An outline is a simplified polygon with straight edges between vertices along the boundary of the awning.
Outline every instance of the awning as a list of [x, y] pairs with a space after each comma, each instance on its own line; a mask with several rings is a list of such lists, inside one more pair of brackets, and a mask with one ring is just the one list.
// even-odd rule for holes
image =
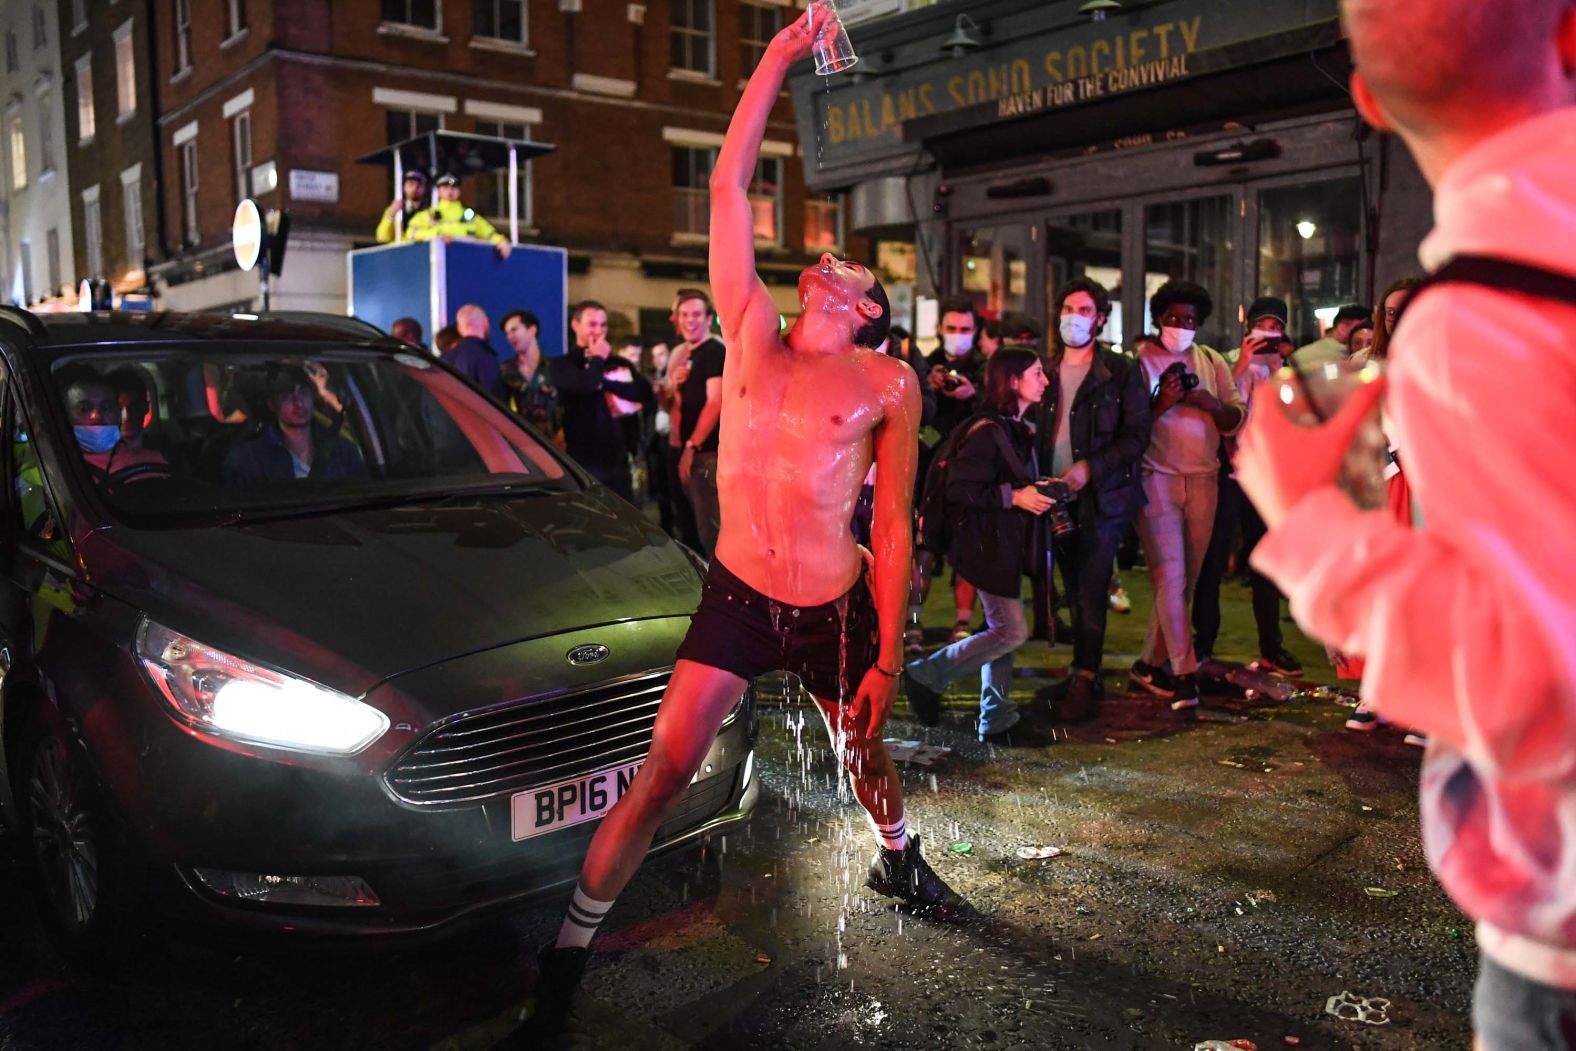
[[431, 178], [446, 174], [461, 177], [509, 169], [511, 147], [518, 163], [555, 151], [556, 147], [550, 144], [449, 131], [431, 131], [383, 148], [358, 158], [357, 163], [400, 169], [404, 171], [419, 170]]
[[1189, 54], [1179, 66], [1175, 58], [1101, 76], [1119, 90], [1085, 100], [1076, 84], [1059, 85], [903, 123], [904, 141], [921, 142], [949, 171], [988, 166], [1009, 159], [1050, 154], [1134, 135], [1184, 129], [1221, 121], [1247, 125], [1351, 104], [1345, 88], [1352, 67], [1336, 21], [1328, 21]]

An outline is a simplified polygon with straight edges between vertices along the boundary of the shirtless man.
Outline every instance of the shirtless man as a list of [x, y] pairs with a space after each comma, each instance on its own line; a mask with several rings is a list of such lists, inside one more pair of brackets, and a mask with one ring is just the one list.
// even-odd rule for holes
[[[898, 688], [911, 553], [910, 512], [921, 402], [918, 378], [906, 363], [876, 352], [889, 328], [887, 295], [869, 269], [825, 255], [800, 277], [801, 317], [784, 337], [778, 311], [755, 271], [753, 219], [747, 194], [769, 114], [790, 65], [808, 55], [815, 35], [829, 17], [821, 4], [776, 36], [738, 104], [711, 178], [710, 277], [730, 352], [724, 369], [719, 474], [721, 530], [703, 597], [657, 715], [653, 745], [634, 783], [597, 829], [557, 944], [543, 951], [533, 1024], [517, 1036], [538, 1041], [566, 1025], [592, 934], [643, 859], [656, 830], [680, 798], [749, 678], [781, 667], [797, 673], [813, 695], [880, 842], [867, 884], [933, 916], [962, 905], [921, 856], [918, 837], [906, 833], [900, 781], [880, 735]], [[870, 580], [848, 524], [873, 456], [877, 468]]]

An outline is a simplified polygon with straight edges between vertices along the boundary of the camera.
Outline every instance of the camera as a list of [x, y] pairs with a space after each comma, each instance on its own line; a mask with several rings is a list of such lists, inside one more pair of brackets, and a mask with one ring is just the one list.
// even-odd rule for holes
[[942, 386], [944, 391], [949, 393], [957, 390], [963, 384], [964, 379], [960, 374], [955, 371], [947, 371], [942, 378]]
[[1054, 501], [1051, 507], [1044, 513], [1049, 522], [1054, 536], [1065, 536], [1075, 531], [1076, 527], [1072, 514], [1071, 506], [1076, 496], [1070, 485], [1058, 479], [1042, 479], [1036, 483], [1036, 489], [1044, 496]]
[[1176, 375], [1180, 377], [1184, 393], [1195, 389], [1201, 384], [1198, 376], [1188, 371], [1184, 363], [1177, 361], [1166, 368], [1160, 377], [1160, 384], [1164, 384], [1169, 376]]

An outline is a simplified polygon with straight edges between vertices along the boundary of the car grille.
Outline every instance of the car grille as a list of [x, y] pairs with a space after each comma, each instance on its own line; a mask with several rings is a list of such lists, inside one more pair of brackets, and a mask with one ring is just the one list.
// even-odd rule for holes
[[671, 674], [667, 672], [562, 695], [533, 699], [438, 726], [409, 748], [384, 777], [391, 791], [404, 802], [431, 807], [470, 805], [533, 787], [556, 783], [643, 758], [650, 748], [656, 711]]

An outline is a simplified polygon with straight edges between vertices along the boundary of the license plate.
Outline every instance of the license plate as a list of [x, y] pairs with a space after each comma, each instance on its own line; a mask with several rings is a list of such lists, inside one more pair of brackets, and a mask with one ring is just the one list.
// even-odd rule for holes
[[516, 842], [596, 819], [606, 814], [629, 787], [643, 760], [558, 783], [516, 793], [511, 800], [512, 839]]

